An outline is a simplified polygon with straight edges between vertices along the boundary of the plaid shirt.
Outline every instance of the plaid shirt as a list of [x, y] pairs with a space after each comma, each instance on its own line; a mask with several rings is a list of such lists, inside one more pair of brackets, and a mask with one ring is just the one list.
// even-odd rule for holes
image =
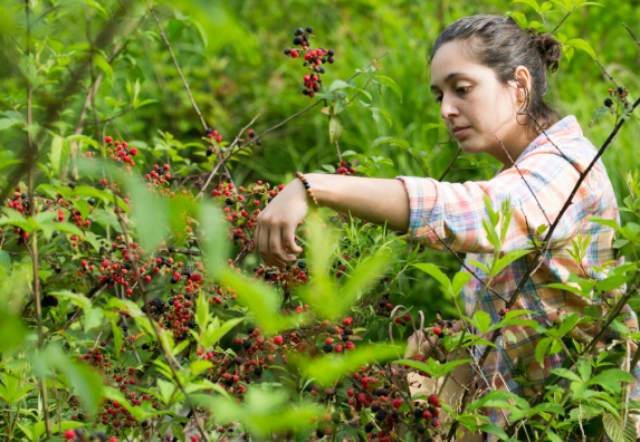
[[[455, 251], [467, 253], [465, 263], [481, 279], [486, 282], [486, 274], [472, 262], [490, 264], [494, 249], [483, 228], [482, 219], [488, 219], [484, 198], [488, 196], [495, 211], [503, 201], [510, 201], [512, 217], [501, 252], [531, 248], [531, 239], [539, 226], [553, 224], [579, 177], [596, 155], [597, 150], [584, 135], [575, 117], [571, 115], [564, 118], [533, 140], [517, 158], [514, 166], [504, 168], [490, 180], [459, 183], [440, 182], [431, 178], [395, 177], [404, 183], [410, 202], [409, 238], [425, 241], [432, 248], [443, 249], [442, 241]], [[621, 264], [622, 260], [616, 262], [612, 245], [615, 231], [610, 227], [591, 221], [591, 216], [619, 221], [619, 214], [613, 189], [602, 161], [598, 160], [581, 185], [552, 235], [550, 249], [543, 258], [541, 266], [527, 281], [513, 308], [533, 311], [529, 317], [546, 326], [551, 326], [558, 321], [563, 312], [580, 312], [593, 301], [573, 293], [542, 286], [555, 282], [567, 282], [570, 274], [600, 279], [606, 275], [605, 270], [595, 268], [606, 264]], [[547, 356], [543, 368], [535, 361], [534, 352], [540, 336], [530, 328], [514, 326], [504, 329], [483, 367], [484, 374], [494, 389], [506, 388], [515, 393], [531, 393], [542, 384], [552, 368], [562, 365], [563, 353]], [[532, 253], [513, 262], [492, 280], [491, 287], [495, 293], [491, 293], [483, 283], [472, 277], [461, 293], [466, 314], [470, 316], [479, 308], [490, 314], [494, 323], [500, 320], [499, 312], [511, 296], [536, 253]], [[576, 262], [570, 253], [573, 241], [581, 238], [588, 243], [582, 262]], [[577, 326], [572, 333], [573, 337], [586, 341], [596, 332], [595, 327]], [[625, 316], [628, 326], [637, 330], [638, 324], [634, 312], [626, 305]], [[474, 351], [476, 359], [483, 353], [484, 347], [476, 347]]]

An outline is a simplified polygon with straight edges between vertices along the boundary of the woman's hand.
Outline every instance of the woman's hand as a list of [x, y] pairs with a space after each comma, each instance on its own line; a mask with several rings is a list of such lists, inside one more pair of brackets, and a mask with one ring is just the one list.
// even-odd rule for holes
[[276, 196], [258, 216], [255, 234], [255, 240], [257, 249], [264, 262], [268, 265], [283, 267], [289, 262], [296, 260], [296, 256], [304, 250], [295, 242], [295, 231], [298, 225], [303, 222], [308, 211], [308, 206], [306, 193], [302, 183], [299, 179], [294, 179]]

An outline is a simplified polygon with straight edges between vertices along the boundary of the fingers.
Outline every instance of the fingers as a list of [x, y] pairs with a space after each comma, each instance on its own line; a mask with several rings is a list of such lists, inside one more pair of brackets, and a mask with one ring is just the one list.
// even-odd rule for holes
[[[268, 265], [273, 265], [283, 268], [287, 263], [296, 260], [296, 255], [288, 253], [285, 250], [291, 250], [291, 246], [285, 245], [283, 238], [285, 237], [284, 232], [286, 229], [288, 235], [294, 236], [295, 228], [291, 227], [287, 228], [277, 223], [259, 220], [256, 228], [255, 237], [256, 247], [263, 261]], [[298, 253], [303, 250], [293, 242], [294, 248]]]
[[269, 253], [272, 257], [272, 259], [278, 266], [282, 267], [286, 265], [286, 263], [295, 260], [295, 255], [287, 254], [284, 249], [283, 238], [283, 231], [284, 227], [280, 225], [274, 225], [269, 231], [269, 238], [268, 242], [269, 246]]
[[283, 239], [286, 250], [293, 253], [298, 254], [304, 250], [295, 242], [295, 226], [290, 224], [283, 227]]

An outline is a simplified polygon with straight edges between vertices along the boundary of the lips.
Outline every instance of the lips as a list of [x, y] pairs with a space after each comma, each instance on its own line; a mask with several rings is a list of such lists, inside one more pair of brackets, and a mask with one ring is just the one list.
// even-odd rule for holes
[[453, 136], [459, 140], [461, 140], [467, 137], [471, 128], [471, 126], [467, 126], [465, 127], [454, 127], [453, 130]]
[[454, 135], [456, 132], [472, 127], [470, 126], [467, 126], [463, 127], [454, 127], [453, 130]]

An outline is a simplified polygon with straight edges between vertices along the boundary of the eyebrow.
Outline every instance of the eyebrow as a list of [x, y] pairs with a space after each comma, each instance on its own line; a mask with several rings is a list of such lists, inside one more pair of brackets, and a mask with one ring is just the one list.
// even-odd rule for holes
[[[463, 76], [465, 74], [458, 72], [454, 72], [447, 75], [444, 81], [444, 83], [446, 83], [450, 81], [454, 78], [459, 76]], [[439, 89], [436, 85], [432, 84], [430, 87], [431, 92], [434, 93]]]

